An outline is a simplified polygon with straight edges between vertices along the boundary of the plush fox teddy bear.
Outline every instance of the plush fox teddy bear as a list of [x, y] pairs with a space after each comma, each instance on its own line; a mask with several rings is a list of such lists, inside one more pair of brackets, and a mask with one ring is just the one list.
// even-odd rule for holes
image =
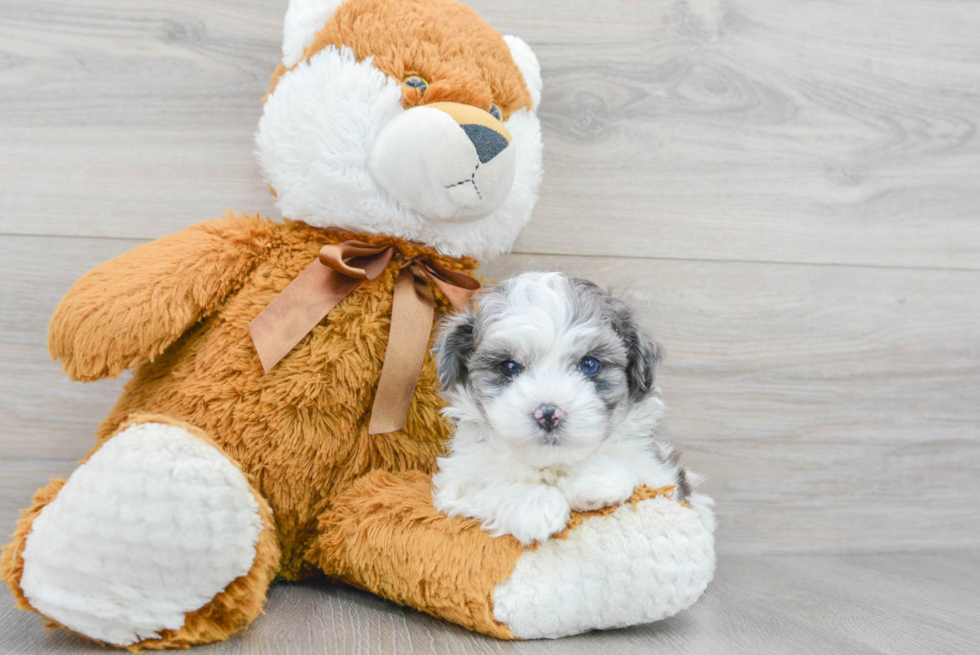
[[22, 608], [39, 613], [46, 622], [103, 643], [134, 648], [178, 647], [225, 639], [257, 618], [273, 578], [296, 580], [320, 572], [481, 632], [503, 638], [551, 637], [660, 619], [693, 603], [711, 578], [714, 561], [711, 531], [694, 510], [670, 499], [670, 490], [638, 489], [630, 504], [574, 517], [564, 533], [529, 550], [511, 537], [492, 538], [474, 522], [437, 513], [432, 504], [430, 475], [448, 437], [428, 347], [434, 318], [467, 301], [477, 260], [506, 252], [531, 214], [541, 176], [540, 71], [532, 50], [519, 38], [500, 35], [468, 8], [451, 0], [292, 0], [285, 19], [282, 63], [275, 72], [257, 134], [257, 156], [286, 222], [244, 216], [205, 223], [136, 248], [81, 277], [58, 306], [50, 326], [50, 350], [74, 380], [89, 381], [135, 370], [115, 408], [99, 429], [95, 446], [68, 480], [55, 480], [38, 492], [3, 553], [2, 575]]

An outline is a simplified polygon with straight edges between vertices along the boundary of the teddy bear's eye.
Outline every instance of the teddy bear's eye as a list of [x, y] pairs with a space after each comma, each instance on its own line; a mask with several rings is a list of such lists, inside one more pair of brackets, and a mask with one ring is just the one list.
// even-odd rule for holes
[[495, 118], [498, 120], [502, 120], [502, 114], [498, 106], [494, 104], [490, 104], [487, 111]]
[[403, 82], [408, 88], [418, 89], [423, 94], [427, 88], [428, 84], [426, 80], [420, 76], [414, 75], [415, 76], [410, 76], [404, 79]]

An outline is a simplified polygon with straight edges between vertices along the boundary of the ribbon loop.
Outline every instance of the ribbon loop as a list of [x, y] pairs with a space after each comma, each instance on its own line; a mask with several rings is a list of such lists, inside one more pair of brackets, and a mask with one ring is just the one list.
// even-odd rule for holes
[[[432, 286], [437, 286], [458, 311], [464, 309], [472, 294], [480, 288], [480, 282], [468, 274], [447, 268], [427, 256], [404, 259], [400, 255], [396, 262], [400, 271], [393, 290], [392, 314], [388, 342], [372, 409], [369, 430], [371, 435], [397, 431], [404, 427], [425, 358], [433, 324], [435, 305]], [[248, 326], [264, 371], [268, 372], [300, 342], [330, 311], [363, 282], [378, 279], [396, 254], [393, 246], [376, 246], [356, 240], [322, 246], [318, 257], [265, 308]]]
[[360, 280], [374, 280], [383, 273], [394, 253], [394, 249], [390, 247], [378, 247], [365, 243], [353, 240], [334, 244], [327, 244], [320, 250], [318, 259], [320, 263], [343, 275]]

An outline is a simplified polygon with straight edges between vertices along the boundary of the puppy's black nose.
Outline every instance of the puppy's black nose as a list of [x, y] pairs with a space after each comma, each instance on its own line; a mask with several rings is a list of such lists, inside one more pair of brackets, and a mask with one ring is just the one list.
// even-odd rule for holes
[[508, 141], [506, 137], [492, 129], [482, 125], [474, 124], [462, 124], [460, 126], [474, 146], [481, 164], [483, 164], [491, 160], [508, 146]]
[[557, 428], [563, 418], [563, 413], [561, 409], [552, 405], [541, 405], [534, 411], [534, 416], [540, 426], [547, 432], [551, 432]]

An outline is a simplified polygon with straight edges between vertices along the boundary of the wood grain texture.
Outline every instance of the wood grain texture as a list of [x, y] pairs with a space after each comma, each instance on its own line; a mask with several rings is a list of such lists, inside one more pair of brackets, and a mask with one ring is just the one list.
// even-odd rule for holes
[[3, 459], [81, 458], [94, 443], [94, 430], [109, 412], [129, 375], [125, 374], [119, 379], [86, 384], [73, 382], [61, 371], [60, 364], [51, 361], [47, 345], [47, 325], [57, 303], [77, 278], [98, 264], [135, 246], [137, 241], [117, 239], [66, 239], [46, 237], [0, 236], [0, 250], [3, 254], [0, 271], [0, 365], [0, 422], [3, 426]]
[[980, 201], [974, 184], [980, 153], [977, 129], [980, 83], [980, 4], [900, 0], [888, 2], [733, 0], [595, 3], [583, 1], [536, 5], [531, 35], [544, 63], [545, 90], [542, 105], [550, 176], [561, 180], [549, 185], [536, 220], [517, 243], [520, 252], [648, 256], [679, 258], [977, 268], [980, 264]]
[[[518, 252], [931, 267], [980, 269], [980, 198], [975, 190], [980, 151], [977, 130], [980, 76], [980, 4], [973, 2], [803, 0], [547, 1], [529, 3], [475, 0], [472, 5], [501, 30], [521, 35], [534, 46], [542, 62], [545, 85], [541, 114], [545, 135], [547, 180], [535, 220], [516, 244]], [[5, 63], [0, 80], [0, 138], [7, 154], [0, 162], [0, 192], [5, 204], [0, 233], [151, 238], [218, 215], [227, 208], [276, 215], [251, 155], [252, 140], [269, 74], [277, 60], [284, 2], [235, 1], [152, 3], [127, 1], [3, 0], [0, 27]]]
[[[304, 653], [419, 655], [480, 655], [503, 654], [592, 655], [596, 653], [686, 655], [721, 653], [737, 655], [867, 655], [881, 653], [892, 655], [974, 655], [980, 635], [976, 618], [980, 557], [975, 552], [937, 555], [722, 557], [715, 581], [702, 599], [688, 611], [655, 624], [552, 641], [499, 642], [343, 585], [319, 584], [273, 586], [266, 612], [247, 632], [224, 643], [193, 649], [201, 655], [293, 655]], [[9, 596], [0, 597], [0, 652], [39, 655], [106, 652], [64, 631], [43, 632], [38, 616], [14, 610]]]

